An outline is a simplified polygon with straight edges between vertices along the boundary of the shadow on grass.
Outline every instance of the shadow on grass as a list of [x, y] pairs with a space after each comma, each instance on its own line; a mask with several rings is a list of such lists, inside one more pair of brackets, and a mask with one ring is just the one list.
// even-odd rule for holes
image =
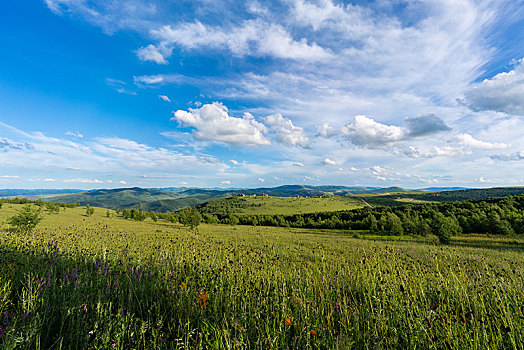
[[494, 236], [486, 235], [478, 236], [480, 235], [464, 235], [457, 237], [453, 237], [451, 243], [447, 245], [440, 244], [435, 236], [399, 236], [379, 235], [371, 234], [364, 230], [346, 231], [342, 230], [310, 229], [298, 229], [293, 232], [301, 234], [323, 235], [327, 237], [341, 237], [358, 239], [375, 242], [397, 242], [410, 243], [429, 246], [456, 247], [464, 247], [482, 249], [488, 249], [500, 251], [509, 251], [524, 252], [524, 241], [509, 237], [505, 237], [495, 238]]

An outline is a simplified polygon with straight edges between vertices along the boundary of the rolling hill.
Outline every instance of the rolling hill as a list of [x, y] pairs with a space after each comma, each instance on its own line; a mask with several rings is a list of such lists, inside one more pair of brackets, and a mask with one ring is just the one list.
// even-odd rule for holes
[[89, 204], [93, 206], [114, 209], [138, 208], [142, 210], [161, 212], [172, 211], [210, 201], [242, 195], [249, 196], [254, 195], [261, 196], [265, 194], [274, 197], [315, 197], [327, 195], [334, 195], [338, 196], [368, 193], [381, 193], [404, 192], [404, 189], [397, 187], [383, 188], [369, 187], [321, 186], [286, 185], [272, 188], [263, 188], [234, 190], [228, 189], [224, 190], [214, 189], [186, 188], [151, 189], [138, 188], [108, 189], [87, 191], [79, 193], [62, 195], [46, 198], [47, 201], [55, 202], [76, 203], [83, 205]]
[[[367, 203], [372, 206], [381, 205], [393, 206], [408, 204], [420, 204], [430, 202], [446, 202], [485, 199], [491, 197], [500, 197], [523, 194], [524, 187], [510, 187], [483, 189], [449, 190], [443, 191], [411, 191], [398, 187], [379, 188], [375, 187], [319, 186], [289, 185], [270, 188], [240, 189], [227, 189], [173, 188], [163, 189], [129, 188], [96, 190], [50, 197], [46, 196], [46, 200], [54, 202], [77, 203], [81, 205], [89, 204], [93, 206], [116, 209], [136, 208], [147, 211], [166, 212], [230, 197], [249, 196], [291, 197], [348, 196], [355, 203]], [[321, 209], [325, 205], [330, 208], [324, 210], [337, 210], [331, 202], [313, 204], [314, 200], [309, 202], [299, 199], [281, 200], [287, 203], [267, 203], [267, 210], [271, 212], [274, 207], [282, 206], [281, 209], [287, 211], [289, 207], [303, 208], [295, 210], [309, 210], [319, 205]], [[340, 210], [347, 209], [346, 205], [341, 205]]]

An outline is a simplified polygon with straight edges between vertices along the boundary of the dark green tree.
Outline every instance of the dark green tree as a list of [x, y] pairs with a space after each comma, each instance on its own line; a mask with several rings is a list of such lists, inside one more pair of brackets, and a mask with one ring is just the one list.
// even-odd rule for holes
[[197, 229], [198, 225], [200, 224], [202, 220], [202, 216], [201, 215], [196, 208], [192, 207], [188, 207], [181, 210], [180, 211], [178, 215], [180, 223], [192, 229]]
[[431, 228], [433, 233], [438, 237], [440, 243], [449, 244], [451, 240], [451, 236], [459, 234], [463, 231], [462, 230], [458, 223], [457, 219], [453, 217], [447, 217], [438, 211], [433, 217], [431, 224]]
[[400, 219], [396, 214], [389, 212], [386, 214], [386, 218], [384, 226], [384, 230], [387, 234], [392, 235], [401, 235], [403, 234], [403, 230], [402, 223]]

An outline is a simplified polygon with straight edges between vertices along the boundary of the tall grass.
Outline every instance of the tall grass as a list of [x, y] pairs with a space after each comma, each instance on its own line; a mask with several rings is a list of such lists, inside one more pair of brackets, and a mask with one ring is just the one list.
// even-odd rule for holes
[[438, 348], [521, 349], [524, 342], [524, 265], [523, 244], [519, 241], [497, 241], [482, 237], [469, 238], [449, 247], [441, 247], [428, 240], [408, 240], [386, 241], [354, 238], [341, 232], [333, 234], [310, 230], [203, 225], [198, 234], [182, 227], [163, 222], [132, 222], [117, 218], [104, 218], [100, 210], [92, 217], [84, 217], [82, 209], [69, 209], [59, 214], [46, 217], [38, 230], [28, 235], [9, 231], [5, 225], [0, 231], [0, 347], [4, 349], [66, 348], [95, 349], [173, 349], [246, 348], [259, 349]]

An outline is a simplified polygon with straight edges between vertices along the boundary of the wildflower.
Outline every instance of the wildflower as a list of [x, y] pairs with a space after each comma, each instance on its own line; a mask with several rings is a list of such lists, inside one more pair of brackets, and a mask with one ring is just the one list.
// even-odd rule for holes
[[310, 335], [312, 336], [316, 336], [317, 334], [317, 332], [313, 329], [310, 330]]
[[285, 324], [289, 326], [290, 324], [291, 326], [291, 319], [290, 318], [286, 318], [285, 320]]
[[199, 296], [200, 301], [200, 305], [204, 308], [205, 308], [207, 300], [209, 297], [210, 296], [206, 293], [201, 292]]
[[111, 347], [112, 345], [112, 347], [116, 347], [116, 343], [112, 343]]

